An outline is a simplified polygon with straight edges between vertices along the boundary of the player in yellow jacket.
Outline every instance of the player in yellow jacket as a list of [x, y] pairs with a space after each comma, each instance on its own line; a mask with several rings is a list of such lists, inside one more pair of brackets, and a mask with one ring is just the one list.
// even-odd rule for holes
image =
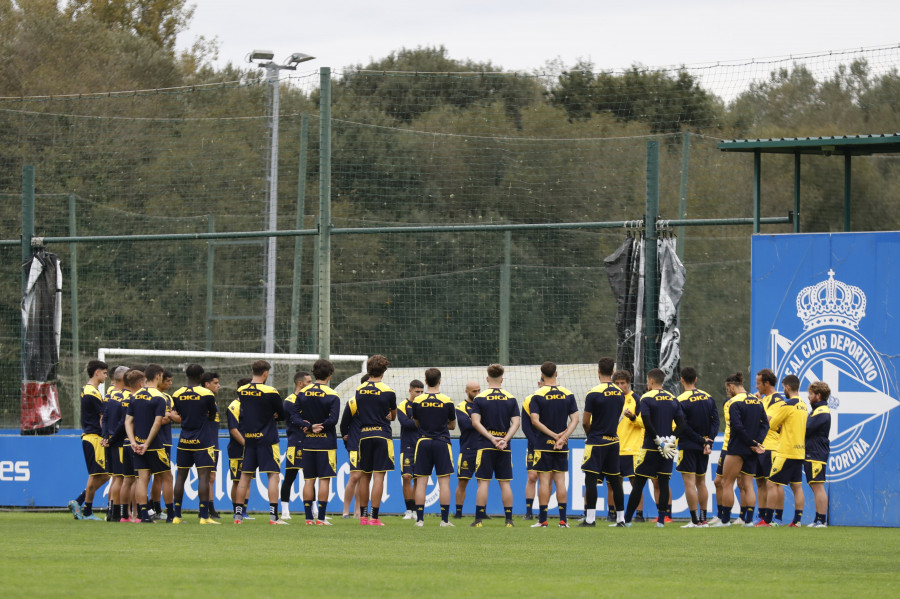
[[[783, 496], [783, 486], [790, 485], [795, 499], [795, 515], [790, 527], [799, 527], [804, 503], [802, 484], [802, 476], [805, 453], [805, 437], [808, 414], [806, 405], [799, 396], [799, 379], [794, 375], [788, 375], [783, 379], [782, 384], [786, 397], [778, 406], [770, 417], [770, 428], [780, 428], [779, 442], [772, 458], [772, 466], [769, 475], [770, 483], [781, 487]], [[764, 527], [773, 525], [773, 508], [761, 508], [761, 521], [756, 525]]]

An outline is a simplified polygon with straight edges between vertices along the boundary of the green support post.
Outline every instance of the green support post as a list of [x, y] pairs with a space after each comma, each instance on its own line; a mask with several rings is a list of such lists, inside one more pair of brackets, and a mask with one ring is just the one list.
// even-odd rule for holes
[[[313, 250], [313, 262], [315, 266], [313, 269], [312, 298], [311, 303], [311, 332], [312, 348], [318, 348], [319, 317], [318, 319], [319, 309], [319, 270], [318, 266], [319, 262], [319, 249], [318, 238]], [[315, 222], [315, 227], [318, 229], [319, 221], [317, 216]]]
[[[302, 272], [302, 260], [303, 238], [299, 236], [295, 238], [294, 259], [294, 266], [292, 282], [291, 319], [290, 331], [289, 352], [293, 354], [298, 353], [299, 319]], [[306, 185], [308, 134], [308, 115], [302, 114], [301, 120], [298, 183], [297, 212], [295, 228], [299, 230], [303, 228], [304, 220]]]
[[[70, 243], [70, 261], [71, 265], [70, 272], [72, 324], [72, 344], [73, 400], [80, 397], [80, 387], [79, 382], [81, 369], [80, 364], [79, 321], [78, 290], [78, 276], [77, 243]], [[68, 199], [69, 221], [69, 235], [73, 237], [76, 235], [76, 197], [75, 193], [70, 193]]]
[[[215, 241], [211, 239], [208, 241], [207, 264], [206, 287], [206, 332], [205, 351], [212, 351], [212, 337], [213, 317], [214, 283]], [[211, 234], [215, 232], [215, 217], [211, 213], [208, 217], [208, 232]]]
[[659, 209], [659, 141], [648, 141], [646, 145], [647, 162], [646, 169], [646, 205], [644, 246], [645, 250], [644, 305], [645, 312], [644, 373], [656, 367], [659, 361], [655, 351], [656, 344], [658, 309], [657, 266], [657, 244], [658, 236], [656, 226]]
[[[688, 178], [690, 155], [690, 132], [683, 132], [682, 137], [682, 164], [680, 188], [679, 215], [679, 219], [686, 219], [686, 206], [688, 190]], [[685, 231], [684, 226], [679, 226], [677, 231], [676, 246], [676, 253], [679, 259], [683, 261], [684, 251], [684, 241]]]
[[851, 162], [851, 155], [849, 152], [844, 155], [844, 194], [843, 217], [843, 229], [845, 233], [851, 231], [851, 179], [852, 175]]
[[319, 283], [318, 304], [318, 352], [321, 358], [328, 358], [330, 354], [331, 304], [330, 300], [331, 260], [331, 200], [330, 196], [331, 188], [331, 76], [329, 67], [322, 67], [320, 71], [320, 196], [318, 259]]
[[794, 233], [800, 233], [800, 191], [801, 169], [801, 155], [799, 152], [795, 152], [794, 157], [794, 204], [793, 227]]
[[504, 261], [501, 267], [500, 294], [499, 347], [499, 364], [509, 365], [510, 310], [511, 284], [511, 231], [508, 230], [504, 232]]
[[[35, 214], [34, 165], [24, 165], [22, 179], [22, 226], [21, 243], [22, 265], [26, 264], [32, 256], [31, 244], [35, 231]], [[20, 318], [20, 374], [23, 384], [25, 380], [25, 322]], [[22, 271], [21, 297], [23, 296], [27, 286], [29, 272], [24, 267]], [[79, 414], [77, 421], [81, 418]], [[78, 411], [78, 406], [74, 409]]]
[[754, 234], [760, 233], [761, 198], [761, 153], [758, 149], [754, 151], [754, 164], [753, 187], [753, 204]]

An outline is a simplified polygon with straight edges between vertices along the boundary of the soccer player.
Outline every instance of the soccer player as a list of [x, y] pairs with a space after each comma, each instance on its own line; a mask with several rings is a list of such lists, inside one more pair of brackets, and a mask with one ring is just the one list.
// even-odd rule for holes
[[719, 425], [718, 411], [714, 400], [707, 392], [700, 390], [696, 387], [698, 376], [696, 369], [690, 366], [682, 369], [680, 374], [681, 382], [684, 391], [678, 398], [688, 426], [703, 438], [703, 444], [696, 444], [688, 438], [679, 441], [679, 453], [677, 470], [683, 478], [686, 497], [692, 521], [681, 528], [708, 527], [707, 520], [708, 491], [706, 485], [706, 474], [713, 441], [718, 431]]
[[[586, 396], [583, 414], [583, 427], [586, 433], [585, 450], [581, 467], [585, 475], [585, 519], [577, 526], [582, 527], [596, 527], [595, 520], [598, 484], [605, 478], [613, 494], [614, 505], [624, 505], [624, 498], [619, 460], [620, 455], [619, 440], [617, 431], [625, 402], [625, 398], [621, 390], [611, 381], [615, 366], [613, 358], [603, 357], [598, 362], [598, 376], [600, 384], [591, 389]], [[624, 526], [624, 510], [616, 510], [617, 522], [615, 526]]]
[[[273, 525], [287, 525], [287, 522], [279, 519], [278, 506], [281, 456], [276, 422], [285, 418], [283, 402], [276, 388], [266, 385], [271, 367], [266, 360], [255, 360], [251, 366], [253, 376], [250, 383], [239, 388], [238, 393], [241, 404], [241, 417], [242, 431], [245, 441], [245, 448], [238, 491], [238, 498], [245, 498], [249, 496], [250, 481], [254, 478], [256, 471], [267, 474], [267, 486], [269, 505], [269, 523]], [[240, 524], [243, 519], [243, 508], [240, 513], [235, 515], [234, 524]]]
[[[210, 476], [208, 502], [209, 517], [215, 520], [222, 519], [216, 510], [214, 505], [215, 493], [215, 486], [220, 454], [218, 436], [220, 425], [220, 416], [218, 410], [211, 425], [213, 432], [214, 450], [213, 458], [214, 466], [210, 472]], [[201, 384], [216, 396], [221, 387], [220, 378], [217, 372], [205, 372], [201, 378]]]
[[[526, 511], [523, 519], [528, 520], [534, 520], [533, 507], [539, 475], [534, 466], [535, 433], [531, 420], [531, 410], [530, 412], [531, 401], [534, 395], [530, 394], [525, 399], [522, 404], [521, 428], [527, 442], [526, 449], [526, 474], [525, 497]], [[539, 390], [544, 386], [544, 380], [542, 375], [538, 381], [536, 389]], [[540, 521], [532, 525], [532, 527], [540, 527]]]
[[481, 391], [479, 383], [470, 380], [465, 387], [465, 399], [456, 405], [456, 418], [460, 432], [459, 437], [459, 449], [457, 474], [458, 482], [455, 494], [455, 510], [454, 519], [461, 519], [468, 484], [474, 472], [475, 460], [475, 451], [472, 445], [473, 439], [477, 433], [472, 425], [471, 418], [471, 408], [473, 400]]
[[[379, 517], [379, 512], [384, 486], [385, 473], [394, 469], [394, 454], [390, 422], [396, 419], [397, 413], [396, 393], [383, 382], [383, 377], [390, 363], [384, 355], [373, 355], [367, 362], [367, 371], [370, 378], [356, 389], [355, 400], [357, 415], [360, 421], [360, 436], [358, 458], [361, 473], [358, 485], [358, 500], [361, 510], [360, 525], [384, 526]], [[371, 495], [371, 518], [369, 511]]]
[[[168, 457], [171, 464], [172, 436], [172, 423], [180, 423], [180, 418], [173, 410], [173, 399], [167, 392], [173, 383], [173, 375], [168, 371], [164, 371], [162, 380], [159, 384], [158, 389], [163, 395], [166, 401], [166, 411], [163, 421], [163, 425], [159, 434]], [[161, 502], [163, 478], [159, 477], [153, 477], [150, 495], [151, 515], [155, 521], [162, 519], [162, 507]], [[173, 519], [173, 514], [167, 511], [167, 522], [171, 523]], [[167, 496], [173, 496], [173, 489], [169, 488], [166, 492]], [[172, 485], [172, 480], [169, 476], [167, 484]]]
[[670, 393], [662, 389], [666, 374], [656, 367], [647, 373], [647, 392], [642, 396], [639, 408], [645, 431], [641, 452], [635, 459], [636, 482], [628, 501], [625, 516], [626, 525], [630, 524], [639, 502], [647, 479], [658, 479], [659, 497], [657, 501], [658, 514], [656, 527], [664, 527], [665, 519], [670, 497], [669, 481], [672, 472], [675, 444], [667, 442], [664, 437], [671, 433], [674, 427], [675, 436], [689, 439], [700, 445], [704, 440], [686, 424], [680, 402]]
[[125, 428], [125, 421], [127, 414], [127, 410], [135, 394], [143, 388], [145, 381], [143, 370], [128, 369], [124, 376], [124, 388], [121, 393], [122, 399], [122, 412], [120, 416], [120, 423], [114, 426], [116, 431], [121, 427], [121, 458], [123, 478], [119, 495], [121, 503], [120, 508], [121, 516], [119, 522], [129, 522], [136, 523], [140, 521], [137, 505], [137, 496], [135, 492], [137, 473], [134, 467], [134, 452]]
[[[639, 455], [644, 435], [644, 427], [631, 386], [632, 379], [631, 373], [625, 370], [619, 370], [613, 373], [613, 382], [622, 392], [625, 400], [621, 418], [617, 430], [617, 435], [619, 439], [619, 466], [622, 478], [629, 478], [630, 484], [634, 487], [636, 480], [634, 472], [634, 456]], [[608, 499], [609, 513], [606, 520], [618, 522], [618, 512], [625, 513], [624, 496], [622, 505], [616, 504], [611, 488], [608, 492]], [[644, 522], [643, 507], [643, 497], [641, 497], [632, 521], [639, 523]]]
[[304, 371], [297, 371], [294, 376], [295, 390], [284, 401], [287, 429], [287, 441], [285, 475], [281, 483], [280, 497], [281, 501], [281, 520], [290, 520], [290, 503], [292, 486], [302, 468], [302, 451], [303, 431], [297, 423], [303, 420], [299, 414], [298, 398], [304, 388], [312, 384], [313, 380], [310, 374]]
[[[772, 463], [773, 453], [779, 446], [779, 431], [777, 427], [770, 426], [763, 444], [764, 452], [758, 456], [759, 463], [755, 477], [757, 485], [758, 502], [760, 514], [760, 522], [764, 522], [763, 514], [770, 511], [774, 514], [775, 509], [783, 510], [784, 500], [784, 490], [782, 485], [770, 483], [768, 478], [772, 470]], [[756, 374], [756, 387], [767, 416], [770, 421], [775, 413], [779, 411], [785, 398], [776, 389], [777, 379], [772, 369], [764, 368]], [[774, 521], [770, 518], [768, 524]], [[780, 521], [775, 525], [781, 525]]]
[[[169, 459], [158, 433], [163, 425], [166, 409], [166, 401], [162, 393], [157, 388], [163, 377], [164, 370], [159, 364], [149, 364], [144, 372], [145, 380], [143, 387], [133, 395], [127, 411], [125, 426], [127, 435], [134, 453], [133, 461], [138, 477], [135, 493], [137, 501], [143, 502], [138, 506], [141, 523], [156, 523], [149, 515], [150, 507], [146, 497], [151, 476], [159, 476], [162, 480], [171, 479], [171, 473]], [[163, 484], [164, 499], [168, 505], [172, 503], [172, 498], [165, 493], [167, 485]]]
[[547, 509], [552, 488], [551, 483], [556, 485], [557, 500], [559, 505], [559, 528], [568, 528], [567, 517], [567, 490], [565, 478], [568, 471], [568, 439], [578, 424], [578, 407], [573, 393], [566, 388], [558, 385], [556, 363], [546, 361], [540, 367], [544, 386], [532, 395], [529, 412], [535, 438], [534, 449], [534, 470], [538, 472], [539, 480], [539, 523], [541, 527], [547, 527]]
[[419, 438], [419, 429], [412, 417], [412, 406], [415, 399], [423, 393], [424, 385], [420, 380], [415, 379], [410, 382], [409, 389], [409, 398], [398, 405], [397, 417], [400, 425], [401, 452], [400, 456], [402, 481], [402, 491], [406, 507], [403, 520], [416, 519], [415, 509], [416, 505], [415, 495], [416, 491], [416, 483], [413, 479], [414, 473], [414, 460], [416, 444]]
[[[227, 452], [229, 460], [229, 471], [232, 484], [230, 495], [233, 507], [233, 517], [237, 521], [241, 515], [246, 518], [245, 510], [249, 496], [249, 488], [248, 495], [240, 496], [238, 490], [241, 474], [245, 442], [241, 428], [240, 420], [241, 404], [239, 396], [230, 403], [226, 410], [227, 424], [229, 432], [229, 442], [227, 446]], [[239, 379], [236, 384], [236, 390], [251, 383], [251, 377]], [[250, 476], [255, 479], [255, 472]]]
[[[357, 494], [358, 484], [361, 474], [359, 467], [358, 452], [359, 447], [360, 429], [359, 419], [357, 415], [355, 396], [346, 403], [340, 422], [339, 428], [348, 456], [350, 471], [344, 492], [342, 518], [347, 519], [351, 518], [350, 507]], [[357, 500], [352, 517], [360, 518], [360, 510], [359, 501]], [[361, 378], [360, 384], [366, 383], [369, 379], [369, 374], [364, 374]]]
[[[315, 382], [301, 391], [298, 397], [300, 422], [294, 422], [304, 432], [302, 462], [304, 477], [304, 488], [303, 495], [306, 520], [306, 525], [332, 525], [326, 519], [326, 512], [331, 479], [336, 476], [336, 432], [340, 411], [340, 398], [328, 384], [335, 370], [332, 362], [326, 359], [318, 359], [312, 367]], [[318, 479], [318, 493], [317, 516], [313, 516], [313, 503], [316, 498], [315, 485]]]
[[198, 364], [189, 364], [185, 370], [189, 385], [177, 389], [173, 396], [174, 410], [181, 418], [182, 427], [177, 449], [176, 460], [178, 472], [174, 490], [174, 517], [171, 521], [175, 524], [182, 524], [182, 506], [185, 483], [192, 467], [196, 467], [198, 482], [199, 510], [200, 524], [220, 524], [210, 517], [208, 503], [210, 474], [216, 465], [214, 458], [214, 447], [217, 441], [217, 430], [214, 425], [217, 408], [214, 393], [202, 385], [203, 367]]
[[[805, 453], [805, 437], [808, 414], [806, 405], [798, 395], [799, 379], [794, 375], [788, 375], [783, 379], [782, 384], [786, 397], [773, 412], [770, 418], [770, 428], [780, 428], [779, 441], [773, 456], [769, 479], [772, 484], [781, 487], [783, 497], [783, 486], [790, 485], [794, 495], [795, 512], [791, 527], [800, 527], [804, 502], [802, 483], [802, 475]], [[760, 520], [756, 526], [764, 527], [773, 525], [774, 508], [763, 508], [760, 502]]]
[[68, 506], [76, 520], [103, 520], [93, 514], [93, 500], [95, 492], [110, 478], [106, 468], [106, 451], [102, 443], [102, 419], [103, 402], [98, 387], [106, 381], [108, 373], [108, 364], [99, 360], [90, 360], [86, 368], [89, 379], [83, 388], [81, 394], [81, 411], [82, 445], [88, 477], [84, 491], [76, 499], [69, 502]]
[[436, 367], [425, 370], [426, 392], [417, 396], [412, 405], [413, 419], [418, 428], [418, 438], [415, 448], [414, 464], [416, 481], [415, 488], [416, 526], [424, 526], [424, 512], [427, 482], [433, 470], [438, 479], [441, 527], [453, 527], [449, 521], [450, 493], [449, 478], [453, 471], [453, 457], [449, 431], [456, 427], [456, 409], [450, 397], [440, 393], [441, 373]]
[[[109, 496], [112, 508], [108, 521], [119, 522], [128, 516], [121, 515], [123, 484], [125, 478], [122, 445], [125, 438], [124, 421], [127, 402], [123, 404], [124, 382], [124, 374], [128, 371], [127, 367], [119, 366], [113, 370], [112, 379], [113, 383], [109, 388], [106, 394], [107, 400], [103, 427], [106, 432], [109, 461], [107, 465], [111, 478], [109, 490]], [[127, 492], [131, 491], [130, 483], [127, 488]]]
[[827, 462], [830, 452], [830, 445], [829, 436], [831, 425], [831, 418], [828, 402], [830, 395], [830, 389], [826, 382], [817, 381], [809, 385], [808, 392], [808, 398], [812, 412], [809, 417], [806, 425], [805, 444], [805, 462], [804, 466], [807, 483], [813, 491], [816, 514], [814, 522], [807, 526], [814, 528], [822, 528], [827, 527], [827, 516], [828, 500], [825, 488]]
[[753, 478], [756, 473], [759, 461], [757, 456], [765, 452], [762, 443], [769, 429], [768, 419], [761, 401], [754, 395], [747, 393], [743, 386], [743, 374], [738, 372], [726, 378], [726, 392], [732, 400], [728, 405], [730, 436], [727, 454], [723, 460], [721, 488], [722, 494], [722, 512], [719, 516], [721, 521], [711, 526], [719, 527], [730, 525], [730, 516], [734, 501], [733, 487], [737, 479], [741, 494], [741, 519], [744, 526], [752, 526], [753, 513], [755, 502], [755, 493], [753, 487]]
[[475, 477], [478, 481], [476, 500], [476, 515], [471, 527], [482, 527], [486, 512], [490, 479], [497, 478], [501, 491], [501, 497], [504, 508], [506, 527], [514, 527], [512, 517], [513, 495], [510, 483], [513, 473], [509, 443], [520, 425], [520, 416], [518, 404], [515, 397], [501, 387], [503, 379], [504, 369], [500, 364], [491, 364], [487, 369], [487, 378], [488, 388], [477, 395], [473, 402], [471, 416], [473, 426], [478, 433], [473, 442], [476, 453]]

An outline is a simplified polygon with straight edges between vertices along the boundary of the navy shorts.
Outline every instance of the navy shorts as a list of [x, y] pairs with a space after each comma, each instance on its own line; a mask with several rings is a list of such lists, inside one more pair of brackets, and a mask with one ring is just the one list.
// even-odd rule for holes
[[336, 477], [336, 449], [318, 450], [307, 449], [303, 451], [302, 462], [303, 473], [306, 480], [317, 479], [327, 479]]
[[773, 462], [772, 454], [771, 450], [765, 450], [763, 454], [755, 454], [758, 462], [757, 469], [755, 477], [758, 479], [763, 479], [768, 478], [772, 470]]
[[408, 446], [403, 447], [400, 455], [401, 467], [401, 474], [411, 476], [415, 475], [414, 465], [416, 458], [416, 448]]
[[568, 458], [568, 451], [561, 451], [535, 450], [534, 455], [534, 461], [533, 470], [537, 472], [568, 472], [569, 467]]
[[102, 438], [98, 435], [92, 434], [82, 435], [82, 443], [85, 465], [90, 476], [107, 474], [106, 448], [101, 445]]
[[619, 466], [620, 472], [623, 477], [631, 477], [635, 476], [634, 467], [634, 455], [619, 455]]
[[281, 459], [279, 443], [272, 444], [247, 442], [244, 449], [244, 455], [241, 467], [241, 472], [253, 474], [258, 470], [263, 473], [280, 473], [280, 465]]
[[459, 453], [458, 460], [457, 477], [461, 480], [469, 480], [473, 477], [474, 473], [477, 454], [476, 450], [466, 449]]
[[382, 437], [368, 437], [360, 439], [358, 460], [359, 466], [359, 470], [365, 473], [382, 472], [390, 471], [395, 469], [394, 460], [394, 449], [392, 440]]
[[798, 484], [802, 483], [804, 460], [800, 459], [785, 458], [776, 456], [772, 461], [772, 466], [770, 472], [769, 480], [773, 483], [780, 485]]
[[681, 450], [679, 453], [678, 464], [676, 470], [681, 473], [686, 474], [705, 475], [708, 469], [709, 455], [703, 453], [703, 450]]
[[136, 476], [133, 463], [133, 450], [129, 444], [128, 446], [116, 447], [112, 448], [111, 454], [113, 467], [113, 474], [117, 476], [128, 477], [132, 477]]
[[193, 466], [200, 468], [215, 468], [217, 464], [215, 457], [215, 451], [213, 447], [198, 449], [187, 449], [179, 446], [176, 455], [176, 464], [179, 469], [189, 469]]
[[142, 455], [133, 453], [133, 465], [135, 471], [145, 470], [149, 470], [152, 475], [163, 473], [171, 470], [169, 459], [164, 449], [149, 449]]
[[444, 440], [427, 438], [420, 438], [416, 444], [414, 462], [414, 473], [415, 477], [428, 476], [434, 471], [437, 477], [448, 476], [453, 473], [453, 466], [452, 447], [450, 443]]
[[478, 449], [476, 453], [475, 478], [479, 480], [489, 480], [494, 477], [499, 481], [505, 481], [512, 480], [513, 476], [513, 471], [511, 453], [510, 449], [502, 450], [491, 448], [486, 448]]
[[360, 472], [359, 463], [359, 459], [358, 444], [355, 449], [351, 449], [347, 448], [348, 454], [349, 467], [350, 472]]
[[601, 476], [617, 476], [621, 475], [619, 463], [619, 442], [602, 445], [585, 445], [583, 461], [581, 467], [582, 471], [591, 473]]
[[825, 462], [807, 460], [803, 463], [807, 481], [807, 484], [822, 483], [826, 482], [827, 466]]
[[[742, 458], [743, 462], [740, 472], [742, 474], [756, 477], [759, 465], [759, 458], [761, 454], [751, 453], [748, 455], [737, 456]], [[737, 454], [729, 454], [732, 455], [739, 455]]]
[[660, 475], [667, 476], [671, 476], [673, 465], [673, 459], [668, 459], [664, 457], [658, 449], [645, 449], [641, 448], [640, 453], [635, 456], [635, 474], [642, 477], [655, 479]]
[[727, 452], [724, 450], [720, 452], [720, 454], [717, 463], [715, 474], [717, 476], [722, 476], [723, 470], [724, 459], [727, 455]]
[[302, 464], [303, 453], [302, 446], [302, 439], [291, 439], [289, 438], [285, 456], [286, 470], [291, 469], [299, 470], [303, 467]]

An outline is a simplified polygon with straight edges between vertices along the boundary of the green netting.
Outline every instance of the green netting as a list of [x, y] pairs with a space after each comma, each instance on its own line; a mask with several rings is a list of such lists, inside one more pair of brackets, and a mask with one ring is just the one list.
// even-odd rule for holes
[[[659, 141], [660, 218], [703, 218], [752, 216], [752, 158], [717, 150], [721, 139], [893, 132], [900, 129], [900, 48], [880, 48], [767, 61], [669, 70], [638, 67], [623, 72], [571, 71], [549, 75], [351, 71], [332, 78], [331, 225], [339, 230], [366, 227], [577, 223], [640, 220], [645, 214], [647, 141]], [[0, 238], [14, 241], [21, 233], [22, 166], [36, 166], [36, 234], [43, 237], [256, 231], [266, 228], [269, 142], [269, 90], [264, 83], [250, 82], [152, 92], [86, 96], [0, 99]], [[534, 230], [499, 231], [333, 234], [331, 238], [329, 350], [334, 354], [386, 354], [397, 367], [482, 365], [503, 358], [510, 364], [588, 364], [615, 352], [615, 304], [602, 262], [625, 239], [625, 229]], [[64, 276], [60, 376], [63, 426], [74, 426], [73, 391], [83, 382], [80, 367], [102, 347], [262, 352], [266, 288], [266, 240], [240, 239], [52, 243], [47, 247], [61, 258]], [[726, 374], [749, 367], [750, 226], [678, 228], [688, 278], [681, 313], [683, 363], [698, 366], [702, 384], [719, 393]], [[280, 114], [278, 229], [316, 229], [320, 207], [319, 79], [310, 75], [282, 81]], [[277, 238], [275, 351], [318, 353], [321, 341], [318, 302], [322, 266], [317, 235]], [[21, 247], [4, 244], [0, 340], [0, 426], [17, 426], [20, 382]], [[894, 156], [854, 157], [853, 229], [897, 230], [900, 163]], [[811, 156], [802, 160], [801, 231], [841, 230], [843, 223], [843, 159]], [[762, 215], [784, 217], [793, 206], [793, 158], [763, 157]], [[790, 232], [791, 225], [771, 225], [764, 232]], [[76, 278], [78, 313], [72, 315]], [[300, 140], [304, 118], [309, 136]]]

